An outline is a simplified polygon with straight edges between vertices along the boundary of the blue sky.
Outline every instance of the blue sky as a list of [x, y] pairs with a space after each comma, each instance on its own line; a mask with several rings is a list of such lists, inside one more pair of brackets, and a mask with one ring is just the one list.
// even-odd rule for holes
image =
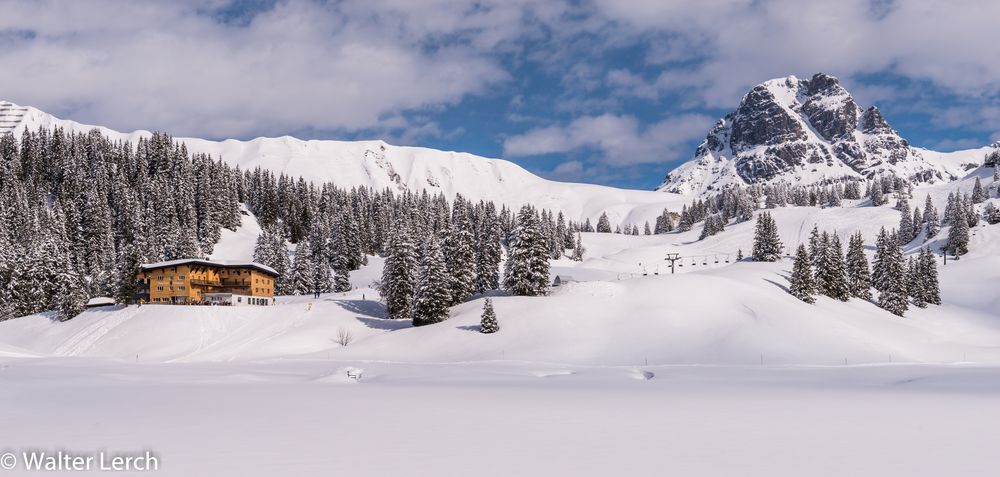
[[1000, 139], [1000, 42], [995, 41], [998, 2], [862, 1], [817, 2], [750, 0], [682, 2], [635, 0], [505, 0], [231, 1], [123, 2], [92, 0], [69, 2], [11, 0], [0, 17], [0, 64], [16, 74], [0, 74], [0, 97], [83, 122], [105, 125], [119, 130], [158, 129], [180, 136], [242, 139], [289, 134], [305, 138], [356, 139], [381, 138], [396, 144], [423, 146], [509, 159], [544, 177], [646, 189], [655, 187], [666, 172], [689, 158], [713, 122], [735, 107], [746, 89], [766, 79], [793, 74], [804, 78], [821, 71], [838, 76], [862, 105], [877, 104], [893, 126], [915, 145], [947, 150], [981, 146]]

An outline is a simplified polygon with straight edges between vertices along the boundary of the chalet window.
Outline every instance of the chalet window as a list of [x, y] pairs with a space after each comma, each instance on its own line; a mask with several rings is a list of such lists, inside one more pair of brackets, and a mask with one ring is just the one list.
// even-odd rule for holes
[[157, 289], [159, 291], [163, 291], [164, 289], [164, 287], [162, 286], [158, 286]]
[[179, 286], [179, 290], [185, 290], [186, 288], [186, 287], [182, 285], [183, 286]]
[[161, 276], [158, 276], [158, 280], [161, 281], [165, 280], [163, 275], [159, 275]]
[[185, 276], [183, 275], [181, 275], [177, 278], [179, 278], [179, 280], [185, 280]]

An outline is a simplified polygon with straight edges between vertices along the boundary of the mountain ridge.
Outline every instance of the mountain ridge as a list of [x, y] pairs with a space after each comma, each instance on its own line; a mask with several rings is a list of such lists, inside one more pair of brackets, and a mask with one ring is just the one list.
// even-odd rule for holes
[[694, 158], [669, 172], [657, 190], [690, 195], [704, 195], [728, 186], [784, 181], [805, 185], [843, 179], [863, 179], [892, 174], [920, 185], [954, 181], [964, 176], [969, 164], [979, 162], [991, 146], [947, 153], [914, 147], [891, 126], [876, 106], [861, 107], [835, 77], [818, 72], [811, 79], [803, 80], [793, 76], [773, 79], [760, 83], [745, 94], [737, 108], [718, 121], [695, 151]]
[[[562, 211], [571, 220], [594, 220], [605, 212], [613, 222], [643, 225], [644, 220], [653, 220], [667, 207], [679, 209], [683, 200], [680, 196], [647, 190], [622, 189], [600, 185], [551, 181], [538, 176], [510, 161], [483, 157], [468, 153], [409, 146], [395, 146], [380, 140], [350, 141], [322, 140], [302, 140], [287, 135], [273, 138], [262, 137], [244, 141], [232, 139], [217, 141], [185, 137], [174, 137], [193, 153], [203, 153], [245, 170], [257, 167], [317, 182], [331, 182], [342, 188], [367, 187], [383, 190], [442, 193], [450, 199], [461, 193], [467, 199], [492, 201], [512, 207], [530, 204], [543, 208]], [[25, 110], [16, 123], [6, 123], [6, 131], [18, 136], [25, 130], [61, 128], [65, 130], [86, 133], [94, 128], [113, 140], [136, 142], [154, 134], [146, 129], [125, 133], [101, 126], [94, 126], [58, 118], [37, 108], [0, 101], [0, 108]]]

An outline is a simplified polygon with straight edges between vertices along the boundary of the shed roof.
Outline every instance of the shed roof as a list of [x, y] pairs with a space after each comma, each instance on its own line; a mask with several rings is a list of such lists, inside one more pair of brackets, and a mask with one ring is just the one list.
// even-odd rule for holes
[[104, 306], [114, 305], [116, 301], [112, 298], [108, 297], [94, 297], [89, 299], [85, 306], [89, 307]]

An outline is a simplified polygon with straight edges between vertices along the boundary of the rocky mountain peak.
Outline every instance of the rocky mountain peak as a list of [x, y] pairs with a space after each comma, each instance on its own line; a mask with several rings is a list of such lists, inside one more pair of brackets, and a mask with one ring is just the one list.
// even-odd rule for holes
[[870, 106], [863, 114], [861, 118], [860, 125], [862, 132], [869, 134], [891, 134], [896, 132], [889, 125], [878, 108], [875, 106]]
[[703, 193], [734, 183], [750, 184], [779, 180], [794, 182], [816, 182], [850, 178], [856, 179], [889, 174], [922, 182], [953, 179], [952, 174], [928, 161], [892, 128], [876, 107], [862, 108], [836, 77], [818, 72], [806, 81], [793, 76], [766, 81], [750, 89], [735, 110], [724, 117], [713, 127], [691, 161], [670, 172], [658, 190], [683, 193]]

